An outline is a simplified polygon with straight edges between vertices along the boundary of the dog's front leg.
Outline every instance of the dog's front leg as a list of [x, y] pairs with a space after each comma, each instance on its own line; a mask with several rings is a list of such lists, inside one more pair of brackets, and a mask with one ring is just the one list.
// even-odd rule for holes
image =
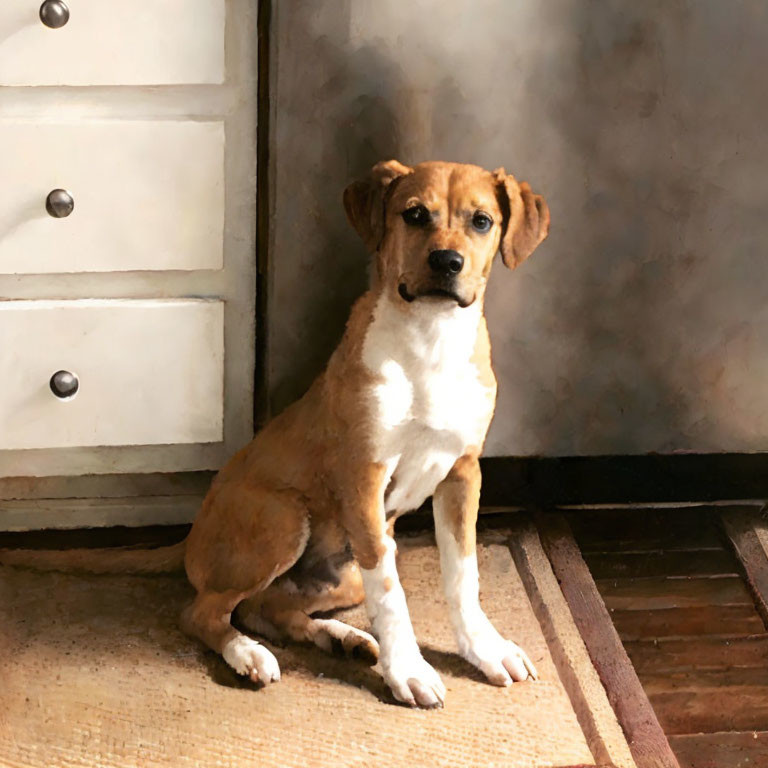
[[360, 566], [365, 590], [365, 604], [372, 627], [380, 646], [379, 662], [383, 677], [396, 699], [406, 704], [428, 708], [442, 707], [445, 699], [445, 687], [435, 670], [423, 659], [415, 637], [396, 567], [395, 557], [396, 547], [393, 538], [387, 534], [384, 505], [385, 469], [381, 464], [372, 464], [353, 473], [343, 504], [343, 517], [353, 550]]
[[536, 670], [527, 655], [515, 644], [504, 639], [493, 626], [480, 607], [475, 527], [478, 513], [481, 477], [477, 456], [465, 455], [458, 460], [448, 475], [435, 491], [433, 502], [436, 535], [440, 556], [443, 585], [460, 654], [485, 674], [490, 682], [499, 685], [507, 685], [514, 681], [537, 677]]

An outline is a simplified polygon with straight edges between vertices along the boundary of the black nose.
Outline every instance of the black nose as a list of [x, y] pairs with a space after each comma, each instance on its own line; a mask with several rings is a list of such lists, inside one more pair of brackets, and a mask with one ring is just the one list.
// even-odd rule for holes
[[431, 268], [436, 272], [447, 274], [458, 274], [462, 269], [464, 262], [463, 256], [454, 250], [434, 250], [429, 253], [428, 261]]

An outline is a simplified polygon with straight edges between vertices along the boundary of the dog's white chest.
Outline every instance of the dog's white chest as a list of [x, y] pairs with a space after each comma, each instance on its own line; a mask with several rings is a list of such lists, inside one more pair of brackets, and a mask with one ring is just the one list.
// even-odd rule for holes
[[476, 367], [471, 361], [477, 338], [480, 310], [475, 308], [446, 307], [436, 303], [424, 304], [415, 312], [404, 313], [382, 299], [364, 342], [363, 359], [368, 368], [378, 376], [372, 391], [372, 439], [376, 454], [375, 460], [387, 464], [390, 483], [385, 505], [387, 511], [404, 511], [418, 507], [445, 477], [455, 462], [471, 446], [479, 446], [483, 441], [493, 409], [494, 391], [480, 382]]

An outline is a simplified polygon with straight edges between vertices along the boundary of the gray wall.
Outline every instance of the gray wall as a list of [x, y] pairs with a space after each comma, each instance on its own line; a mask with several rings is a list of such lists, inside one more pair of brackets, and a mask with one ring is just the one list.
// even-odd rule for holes
[[339, 339], [349, 306], [366, 284], [367, 255], [346, 223], [340, 200], [344, 185], [379, 159], [394, 157], [408, 164], [431, 158], [469, 162], [492, 168], [503, 165], [548, 198], [553, 222], [549, 239], [517, 272], [495, 264], [487, 304], [500, 395], [486, 455], [572, 455], [685, 451], [751, 451], [768, 449], [768, 268], [768, 204], [768, 2], [756, 0], [275, 0], [273, 39], [273, 211], [268, 382], [272, 409], [279, 409], [302, 393]]

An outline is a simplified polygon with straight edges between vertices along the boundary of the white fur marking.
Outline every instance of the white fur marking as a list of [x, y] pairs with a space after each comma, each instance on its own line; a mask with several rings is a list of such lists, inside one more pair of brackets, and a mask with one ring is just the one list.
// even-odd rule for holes
[[374, 631], [382, 645], [382, 664], [386, 663], [384, 656], [391, 651], [398, 653], [407, 652], [419, 653], [409, 616], [404, 592], [400, 583], [395, 562], [395, 543], [390, 537], [386, 541], [386, 552], [374, 569], [361, 569], [366, 598], [366, 606]]
[[383, 677], [399, 701], [430, 707], [443, 705], [445, 689], [437, 673], [424, 660], [418, 647], [411, 623], [403, 590], [396, 569], [394, 540], [387, 538], [386, 543], [386, 552], [374, 569], [361, 569], [366, 596], [366, 607], [374, 632], [380, 642], [380, 654], [379, 661]]
[[265, 684], [281, 680], [278, 662], [272, 653], [256, 641], [244, 635], [237, 635], [226, 643], [222, 651], [222, 655], [225, 661], [240, 675], [246, 675]]
[[391, 429], [401, 424], [409, 418], [413, 401], [413, 387], [401, 365], [394, 360], [388, 359], [381, 363], [380, 372], [384, 378], [384, 382], [374, 388], [375, 395], [380, 405], [378, 416], [380, 425], [385, 429]]
[[482, 386], [472, 361], [482, 312], [479, 305], [462, 308], [442, 302], [423, 302], [405, 307], [396, 306], [384, 295], [378, 302], [363, 347], [363, 363], [380, 379], [373, 389], [373, 428], [371, 436], [375, 451], [374, 460], [387, 464], [394, 482], [386, 502], [386, 511], [406, 511], [418, 507], [434, 490], [469, 446], [482, 445], [493, 410], [495, 388]]

